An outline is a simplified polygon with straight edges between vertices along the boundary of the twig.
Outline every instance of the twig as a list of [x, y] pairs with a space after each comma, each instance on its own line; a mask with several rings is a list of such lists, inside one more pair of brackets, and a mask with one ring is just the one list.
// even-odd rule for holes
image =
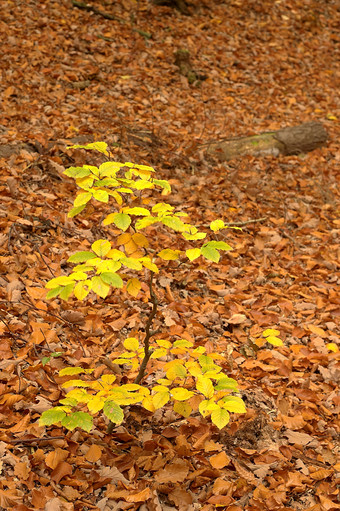
[[31, 443], [47, 441], [46, 442], [52, 441], [56, 439], [65, 439], [65, 436], [57, 436], [53, 437], [42, 437], [30, 439], [24, 439], [10, 440], [10, 443], [13, 444], [22, 444]]
[[36, 245], [36, 249], [38, 252], [43, 262], [46, 266], [47, 268], [50, 272], [53, 278], [55, 277], [55, 275], [53, 271], [46, 261], [39, 248], [40, 247]]
[[[0, 321], [2, 321], [8, 330], [8, 331], [10, 335], [13, 339], [17, 340], [17, 339], [22, 341], [26, 343], [27, 343], [27, 340], [21, 337], [17, 334], [12, 332], [9, 326], [9, 325], [5, 319], [0, 315]], [[8, 302], [4, 302], [2, 303], [6, 303]]]
[[[235, 222], [231, 222], [227, 223], [223, 229], [227, 229], [229, 227], [240, 227], [255, 223], [259, 223], [267, 220], [268, 217], [261, 217], [263, 218], [256, 219], [252, 219], [245, 221]], [[206, 224], [207, 225], [203, 225], [203, 227], [208, 228], [210, 228], [210, 225]]]
[[241, 222], [232, 222], [227, 224], [226, 227], [232, 226], [231, 227], [235, 226], [239, 226], [239, 227], [247, 225], [254, 223], [259, 223], [264, 221], [267, 220], [267, 217], [263, 217], [258, 219], [253, 219]]
[[[124, 24], [129, 22], [123, 18], [118, 17], [114, 15], [107, 13], [106, 13], [95, 7], [82, 2], [76, 0], [72, 0], [72, 3], [74, 7], [92, 12], [105, 18], [105, 19], [114, 20]], [[134, 28], [131, 27], [133, 31], [146, 38], [147, 39], [151, 39], [152, 35], [150, 33]], [[105, 38], [101, 36], [97, 36], [99, 37], [104, 39]], [[109, 40], [106, 37], [105, 40]]]

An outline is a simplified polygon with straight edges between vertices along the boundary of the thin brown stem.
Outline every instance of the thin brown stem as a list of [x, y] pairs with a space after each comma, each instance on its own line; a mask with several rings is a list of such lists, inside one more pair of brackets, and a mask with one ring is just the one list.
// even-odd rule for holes
[[151, 271], [149, 283], [150, 296], [152, 305], [152, 309], [148, 318], [145, 329], [145, 336], [143, 341], [144, 349], [144, 357], [142, 362], [137, 376], [133, 383], [139, 384], [142, 379], [144, 378], [147, 365], [152, 353], [150, 346], [150, 339], [154, 333], [151, 329], [152, 324], [157, 312], [158, 301], [153, 289], [152, 285], [153, 281], [153, 274]]

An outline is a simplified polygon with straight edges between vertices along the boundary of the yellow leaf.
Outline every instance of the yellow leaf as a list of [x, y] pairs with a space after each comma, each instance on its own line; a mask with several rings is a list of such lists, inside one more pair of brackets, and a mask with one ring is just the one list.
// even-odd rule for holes
[[133, 236], [129, 233], [122, 233], [117, 239], [117, 244], [120, 245], [124, 245], [130, 242], [132, 237]]
[[184, 388], [175, 388], [171, 390], [171, 394], [173, 398], [177, 401], [185, 401], [191, 398], [194, 394], [195, 393]]
[[210, 414], [213, 410], [220, 409], [220, 408], [211, 398], [210, 400], [206, 400], [202, 401], [201, 402], [199, 405], [199, 411], [203, 417], [205, 417]]
[[273, 336], [268, 336], [267, 338], [266, 336], [266, 341], [273, 345], [274, 346], [282, 346], [283, 344], [282, 340], [280, 338]]
[[139, 343], [137, 339], [135, 338], [127, 338], [123, 343], [124, 347], [128, 350], [133, 351], [137, 351], [139, 347]]
[[105, 403], [105, 400], [102, 398], [97, 396], [93, 396], [88, 402], [87, 404], [88, 410], [92, 413], [96, 413], [102, 409]]
[[106, 284], [99, 276], [96, 276], [91, 279], [92, 281], [92, 289], [96, 294], [102, 298], [106, 298], [110, 290], [110, 285]]
[[163, 250], [157, 254], [160, 258], [166, 261], [169, 260], [176, 260], [180, 257], [181, 251], [179, 250], [165, 249]]
[[236, 396], [227, 396], [222, 399], [219, 403], [223, 408], [231, 412], [236, 413], [246, 413], [246, 409], [245, 404], [241, 398]]
[[153, 403], [153, 400], [151, 396], [146, 396], [142, 401], [142, 406], [147, 410], [151, 412], [153, 412], [155, 411], [155, 407]]
[[139, 280], [135, 278], [130, 278], [132, 279], [129, 279], [126, 285], [127, 292], [132, 296], [136, 298], [141, 288], [141, 284]]
[[186, 418], [189, 417], [192, 411], [192, 408], [188, 402], [184, 402], [176, 401], [174, 404], [173, 409], [175, 412], [182, 416]]
[[332, 351], [333, 352], [337, 353], [339, 350], [338, 346], [334, 343], [328, 343], [326, 346], [328, 350]]
[[230, 417], [229, 413], [224, 409], [219, 408], [214, 410], [211, 414], [211, 419], [213, 423], [214, 424], [219, 428], [217, 429], [222, 429], [229, 423]]
[[152, 401], [155, 408], [156, 409], [162, 408], [169, 400], [170, 399], [170, 395], [168, 389], [166, 389], [166, 391], [156, 393], [152, 398]]
[[172, 344], [170, 341], [161, 339], [157, 339], [159, 340], [156, 340], [156, 343], [161, 347], [167, 349], [171, 348]]
[[105, 257], [110, 250], [111, 248], [111, 243], [107, 240], [106, 240], [101, 239], [94, 242], [91, 247], [97, 256], [101, 257]]
[[136, 233], [134, 234], [133, 234], [132, 238], [135, 244], [139, 247], [147, 248], [149, 245], [148, 238], [147, 240], [146, 236], [141, 233]]
[[88, 280], [86, 281], [81, 281], [77, 283], [74, 289], [74, 295], [75, 295], [77, 299], [82, 300], [87, 296], [90, 291], [92, 287], [92, 282]]
[[144, 267], [148, 269], [153, 272], [158, 274], [159, 272], [159, 270], [157, 266], [153, 263], [149, 257], [145, 257], [140, 259]]
[[262, 332], [264, 333], [262, 335], [265, 337], [272, 336], [276, 336], [280, 335], [280, 331], [279, 331], [275, 329], [266, 329], [266, 330]]
[[101, 381], [107, 385], [112, 385], [112, 383], [114, 383], [116, 379], [116, 376], [113, 374], [105, 374], [101, 376]]
[[218, 231], [224, 228], [225, 226], [224, 221], [220, 219], [218, 219], [216, 220], [211, 222], [210, 227], [210, 229], [214, 232]]
[[210, 379], [205, 377], [198, 377], [196, 385], [196, 389], [200, 392], [208, 399], [212, 398], [214, 394], [214, 388], [212, 383]]
[[201, 253], [200, 249], [196, 248], [192, 249], [190, 249], [186, 250], [186, 255], [191, 262], [199, 257], [200, 257]]

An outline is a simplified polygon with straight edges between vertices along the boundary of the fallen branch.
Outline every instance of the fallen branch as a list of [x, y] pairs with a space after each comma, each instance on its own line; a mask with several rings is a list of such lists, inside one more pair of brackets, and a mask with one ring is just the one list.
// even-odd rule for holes
[[274, 156], [283, 155], [294, 155], [309, 152], [326, 144], [328, 135], [322, 124], [318, 122], [313, 121], [293, 127], [286, 128], [273, 132], [267, 132], [252, 136], [232, 139], [226, 139], [202, 145], [201, 147], [207, 147], [206, 154], [217, 157], [222, 161], [226, 161], [244, 155], [251, 155], [255, 156], [269, 154]]
[[263, 222], [263, 221], [267, 220], [267, 217], [263, 217], [258, 219], [253, 219], [241, 222], [232, 222], [227, 224], [227, 227], [240, 227], [255, 223]]
[[[72, 0], [72, 5], [77, 8], [92, 12], [105, 18], [109, 20], [114, 20], [124, 24], [129, 22], [123, 18], [107, 13], [95, 7], [79, 1], [77, 0]], [[133, 31], [146, 38], [151, 40], [152, 36], [150, 33], [131, 27]], [[99, 37], [105, 40], [109, 40], [111, 38], [107, 38], [99, 35]]]

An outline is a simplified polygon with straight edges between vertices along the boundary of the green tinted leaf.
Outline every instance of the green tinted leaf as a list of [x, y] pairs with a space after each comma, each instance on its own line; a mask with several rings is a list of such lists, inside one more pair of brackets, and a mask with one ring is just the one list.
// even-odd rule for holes
[[187, 376], [187, 372], [185, 367], [184, 366], [180, 364], [175, 364], [177, 365], [172, 365], [166, 372], [166, 377], [170, 380], [174, 380], [177, 378], [183, 379]]
[[91, 173], [90, 169], [85, 167], [70, 167], [64, 171], [63, 172], [66, 176], [75, 178], [76, 179], [82, 178], [90, 175]]
[[69, 415], [65, 417], [61, 420], [61, 424], [65, 427], [71, 431], [78, 427], [88, 432], [92, 429], [93, 424], [93, 420], [92, 416], [87, 413], [83, 412], [74, 412]]
[[55, 288], [50, 290], [47, 294], [46, 297], [46, 299], [51, 299], [57, 297], [62, 290], [64, 288], [61, 286], [59, 286]]
[[194, 345], [193, 344], [192, 342], [185, 339], [178, 339], [180, 340], [176, 340], [173, 344], [174, 347], [189, 348], [190, 348]]
[[[165, 180], [163, 180], [153, 179], [153, 183], [160, 187], [165, 191], [169, 193], [171, 193], [171, 186], [169, 182]], [[162, 195], [164, 195], [163, 193]]]
[[160, 218], [161, 223], [177, 232], [183, 232], [185, 228], [185, 224], [177, 217], [169, 216], [165, 216]]
[[71, 295], [73, 291], [75, 286], [75, 282], [74, 282], [70, 284], [69, 284], [62, 289], [59, 294], [59, 297], [65, 301], [67, 301]]
[[130, 225], [131, 223], [131, 217], [128, 215], [124, 213], [117, 213], [115, 214], [114, 215], [113, 222], [117, 227], [123, 231], [126, 231]]
[[203, 246], [200, 251], [201, 251], [202, 256], [206, 258], [206, 259], [214, 262], [217, 263], [219, 262], [220, 256], [219, 252], [216, 249], [205, 246]]
[[85, 209], [86, 205], [85, 203], [84, 205], [77, 207], [72, 208], [67, 214], [68, 218], [72, 218], [76, 216], [78, 214]]
[[52, 289], [60, 286], [64, 286], [74, 283], [72, 284], [76, 283], [68, 276], [60, 276], [55, 278], [54, 278], [49, 281], [45, 284], [45, 287], [48, 289]]
[[84, 145], [72, 145], [67, 147], [67, 149], [72, 149], [83, 148], [89, 150], [96, 150], [108, 156], [109, 153], [108, 153], [107, 149], [108, 145], [104, 142], [93, 142], [95, 143], [91, 143]]
[[82, 251], [73, 254], [69, 257], [67, 261], [69, 262], [76, 263], [85, 262], [88, 260], [95, 258], [96, 256], [93, 252], [87, 251]]
[[215, 390], [235, 390], [235, 392], [238, 388], [238, 384], [237, 381], [231, 378], [226, 377], [222, 377], [224, 378], [219, 379], [215, 387]]
[[180, 256], [182, 252], [179, 250], [165, 249], [160, 252], [157, 255], [164, 260], [177, 260]]
[[207, 243], [206, 242], [205, 247], [213, 248], [219, 250], [228, 251], [232, 250], [232, 247], [226, 243], [222, 241], [211, 241]]
[[75, 199], [74, 202], [74, 208], [78, 208], [77, 207], [86, 205], [91, 199], [92, 197], [92, 193], [88, 192], [83, 192], [79, 194], [78, 194]]
[[100, 277], [105, 283], [110, 285], [116, 288], [122, 288], [123, 286], [123, 281], [121, 277], [117, 274], [112, 272], [105, 272], [101, 273]]
[[109, 285], [102, 280], [101, 277], [96, 276], [91, 279], [92, 281], [92, 291], [102, 298], [106, 298], [110, 290], [110, 285]]
[[98, 189], [100, 190], [93, 190], [92, 192], [94, 199], [95, 199], [100, 202], [107, 203], [108, 201], [109, 196], [107, 191]]
[[56, 407], [45, 411], [42, 414], [39, 421], [39, 424], [43, 426], [49, 426], [61, 422], [66, 415], [64, 408], [60, 407]]
[[106, 401], [106, 402], [104, 406], [103, 411], [106, 416], [112, 422], [116, 424], [120, 424], [123, 422], [124, 418], [124, 414], [122, 409], [118, 404], [113, 401]]

